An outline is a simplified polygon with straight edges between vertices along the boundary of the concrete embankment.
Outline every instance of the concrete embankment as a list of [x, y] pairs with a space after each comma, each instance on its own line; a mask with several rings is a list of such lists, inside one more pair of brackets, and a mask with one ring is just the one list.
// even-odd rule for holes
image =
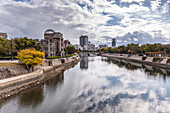
[[8, 98], [19, 93], [20, 92], [25, 91], [27, 89], [35, 86], [44, 83], [47, 79], [52, 77], [55, 76], [63, 71], [64, 71], [72, 67], [78, 63], [80, 59], [79, 57], [75, 57], [73, 58], [68, 59], [70, 60], [66, 60], [66, 62], [62, 64], [60, 63], [55, 65], [49, 66], [44, 66], [37, 70], [31, 73], [21, 75], [14, 77], [4, 79], [0, 80], [0, 100], [2, 100], [6, 98]]
[[142, 60], [142, 57], [138, 56], [134, 56], [130, 57], [124, 56], [113, 55], [105, 54], [100, 55], [106, 57], [113, 59], [111, 58], [116, 59], [118, 59], [128, 61], [139, 63], [148, 65], [153, 66], [155, 66], [166, 69], [170, 69], [170, 64], [166, 63], [165, 60], [162, 60], [162, 61], [158, 63], [159, 62], [153, 62], [153, 57], [148, 57], [144, 60]]

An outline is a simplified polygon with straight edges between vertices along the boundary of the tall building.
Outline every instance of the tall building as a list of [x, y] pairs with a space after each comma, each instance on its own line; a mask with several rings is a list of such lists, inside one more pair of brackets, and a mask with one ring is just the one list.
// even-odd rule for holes
[[116, 47], [116, 39], [114, 37], [112, 40], [112, 47]]
[[80, 36], [80, 46], [84, 49], [82, 50], [87, 50], [88, 48], [88, 36]]
[[64, 46], [66, 49], [69, 45], [70, 47], [71, 42], [68, 40], [64, 40]]
[[43, 49], [44, 53], [45, 51], [46, 57], [51, 56], [63, 56], [65, 54], [64, 51], [64, 47], [63, 34], [59, 32], [55, 32], [54, 30], [50, 29], [49, 29], [45, 31], [44, 35], [44, 39], [41, 40], [42, 51]]
[[7, 38], [7, 36], [8, 38], [7, 33], [0, 33], [0, 37], [3, 38]]

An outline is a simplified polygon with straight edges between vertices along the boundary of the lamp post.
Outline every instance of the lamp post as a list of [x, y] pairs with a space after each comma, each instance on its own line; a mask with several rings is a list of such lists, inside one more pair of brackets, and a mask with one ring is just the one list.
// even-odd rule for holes
[[164, 49], [165, 53], [165, 57], [166, 55], [166, 49]]

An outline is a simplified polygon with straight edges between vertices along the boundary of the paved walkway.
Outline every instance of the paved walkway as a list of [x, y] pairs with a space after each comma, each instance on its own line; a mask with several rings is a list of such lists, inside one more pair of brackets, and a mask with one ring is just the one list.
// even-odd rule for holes
[[1, 84], [13, 81], [26, 78], [27, 77], [34, 76], [35, 74], [40, 73], [40, 70], [35, 71], [30, 73], [17, 76], [13, 77], [0, 80], [0, 84]]
[[12, 60], [14, 61], [8, 60], [0, 60], [0, 63], [18, 63], [18, 60]]

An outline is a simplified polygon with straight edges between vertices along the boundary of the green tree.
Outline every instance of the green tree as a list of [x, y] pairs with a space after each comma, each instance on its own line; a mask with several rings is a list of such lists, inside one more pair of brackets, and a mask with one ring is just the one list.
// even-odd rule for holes
[[5, 56], [9, 55], [10, 51], [10, 40], [3, 38], [0, 37], [0, 54], [1, 56]]
[[24, 37], [20, 39], [16, 38], [14, 40], [15, 46], [17, 51], [24, 50], [22, 49], [34, 48], [36, 50], [40, 50], [41, 49], [40, 42], [37, 43], [36, 41], [32, 39], [28, 39], [27, 37]]
[[65, 52], [67, 52], [69, 54], [73, 54], [75, 50], [74, 46], [69, 46], [63, 50], [65, 50]]

